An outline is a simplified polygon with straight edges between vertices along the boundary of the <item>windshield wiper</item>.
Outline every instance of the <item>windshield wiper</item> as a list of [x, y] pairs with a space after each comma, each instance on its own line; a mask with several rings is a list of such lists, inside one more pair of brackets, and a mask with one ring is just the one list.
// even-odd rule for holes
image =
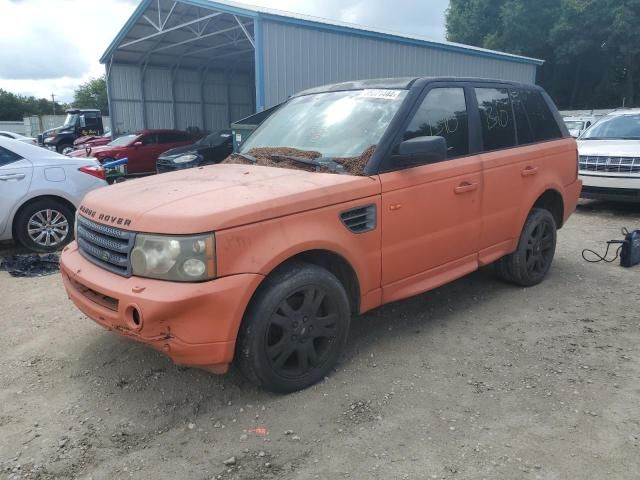
[[257, 159], [251, 155], [237, 152], [234, 152], [230, 155], [233, 156], [237, 156], [246, 160], [252, 163], [257, 163]]
[[329, 157], [322, 157], [311, 159], [293, 156], [285, 155], [275, 154], [270, 156], [271, 159], [275, 161], [286, 160], [294, 161], [296, 162], [327, 169], [328, 170], [337, 173], [343, 173], [346, 171], [343, 165], [339, 163], [333, 159]]

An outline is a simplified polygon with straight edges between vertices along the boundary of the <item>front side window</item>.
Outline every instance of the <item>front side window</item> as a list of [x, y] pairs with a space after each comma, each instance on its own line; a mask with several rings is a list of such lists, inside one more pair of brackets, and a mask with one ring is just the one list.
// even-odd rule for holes
[[142, 137], [141, 141], [143, 145], [147, 146], [148, 145], [157, 145], [159, 142], [158, 138], [158, 134], [147, 134]]
[[516, 145], [515, 128], [512, 109], [509, 94], [507, 89], [499, 88], [475, 88], [480, 114], [482, 134], [485, 151], [490, 151], [513, 147]]
[[78, 119], [78, 115], [76, 114], [67, 114], [63, 127], [75, 127], [76, 123]]
[[4, 166], [22, 159], [22, 157], [15, 153], [5, 148], [0, 147], [0, 166]]
[[447, 142], [447, 157], [452, 158], [469, 155], [469, 137], [468, 118], [464, 88], [435, 88], [428, 93], [403, 135], [403, 140], [424, 136], [443, 136]]
[[179, 132], [167, 132], [158, 134], [158, 144], [169, 144], [181, 142], [185, 141], [189, 138], [186, 135]]

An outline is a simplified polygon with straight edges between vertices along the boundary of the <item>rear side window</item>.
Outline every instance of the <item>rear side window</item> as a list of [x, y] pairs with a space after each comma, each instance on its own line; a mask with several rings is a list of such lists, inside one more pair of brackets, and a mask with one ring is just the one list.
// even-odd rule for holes
[[562, 133], [554, 117], [541, 92], [533, 90], [521, 90], [519, 93], [530, 123], [533, 133], [534, 141], [538, 142], [562, 138]]
[[468, 118], [464, 90], [460, 88], [435, 88], [428, 93], [405, 132], [403, 140], [407, 140], [422, 136], [441, 136], [446, 139], [448, 148], [448, 158], [454, 158], [469, 154], [469, 139]]
[[482, 128], [482, 134], [485, 151], [497, 150], [516, 146], [515, 125], [508, 89], [496, 88], [475, 88], [479, 108]]
[[529, 119], [524, 108], [522, 90], [511, 90], [512, 101], [515, 117], [517, 136], [518, 145], [524, 145], [533, 143], [535, 140]]
[[0, 167], [17, 161], [22, 159], [22, 157], [11, 151], [0, 146]]

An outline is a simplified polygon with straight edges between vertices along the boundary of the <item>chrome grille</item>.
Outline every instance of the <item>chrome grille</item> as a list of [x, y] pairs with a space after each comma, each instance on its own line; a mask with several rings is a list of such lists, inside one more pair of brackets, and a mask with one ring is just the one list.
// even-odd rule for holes
[[104, 225], [94, 222], [78, 214], [76, 237], [80, 253], [91, 262], [105, 269], [123, 276], [130, 276], [131, 270], [129, 256], [135, 240], [135, 233]]
[[580, 170], [587, 171], [614, 173], [640, 173], [640, 157], [622, 157], [614, 156], [610, 157], [606, 156], [580, 156], [579, 160]]

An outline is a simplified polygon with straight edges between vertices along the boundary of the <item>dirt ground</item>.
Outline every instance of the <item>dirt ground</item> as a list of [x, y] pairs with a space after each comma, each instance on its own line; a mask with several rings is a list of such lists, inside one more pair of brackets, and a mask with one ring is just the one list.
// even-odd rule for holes
[[522, 289], [500, 283], [483, 270], [430, 293], [383, 307], [354, 320], [347, 350], [337, 370], [321, 384], [287, 397], [266, 393], [246, 382], [236, 370], [223, 377], [172, 365], [162, 354], [103, 330], [81, 315], [65, 296], [59, 275], [35, 279], [15, 279], [0, 271], [0, 447], [0, 478], [183, 479], [511, 479], [636, 479], [640, 477], [640, 266], [628, 271], [615, 264], [586, 264], [579, 254], [586, 247], [602, 250], [604, 240], [620, 237], [620, 227], [640, 228], [640, 207], [584, 202], [560, 234], [556, 261], [547, 281], [533, 289]]

